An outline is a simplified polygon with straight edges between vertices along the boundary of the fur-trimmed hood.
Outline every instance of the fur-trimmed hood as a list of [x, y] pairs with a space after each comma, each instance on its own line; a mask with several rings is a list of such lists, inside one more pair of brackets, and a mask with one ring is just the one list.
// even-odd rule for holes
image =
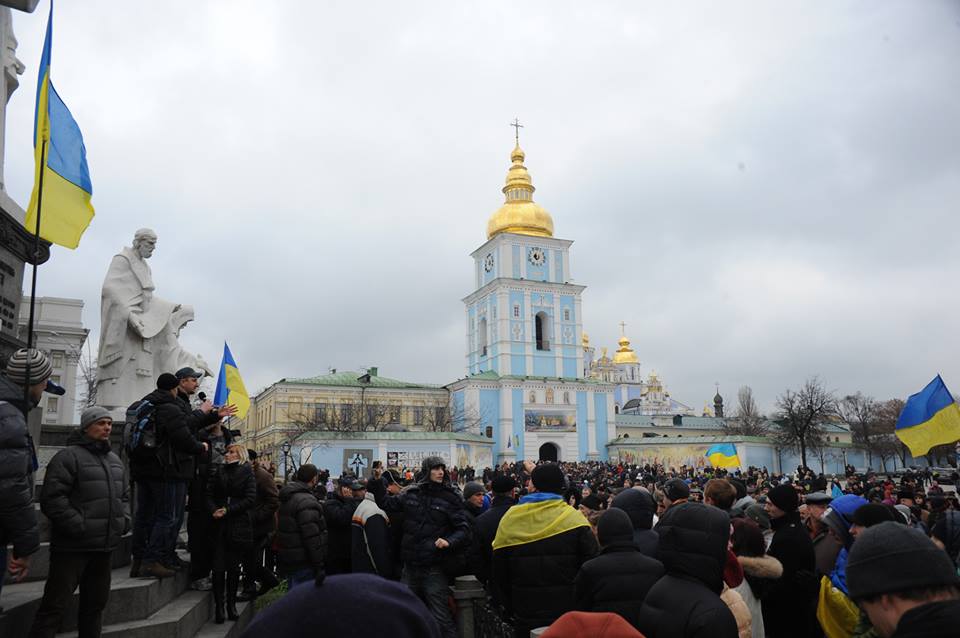
[[754, 578], [775, 579], [779, 579], [783, 573], [783, 567], [779, 560], [770, 555], [758, 557], [738, 556], [737, 558], [741, 565], [745, 574]]

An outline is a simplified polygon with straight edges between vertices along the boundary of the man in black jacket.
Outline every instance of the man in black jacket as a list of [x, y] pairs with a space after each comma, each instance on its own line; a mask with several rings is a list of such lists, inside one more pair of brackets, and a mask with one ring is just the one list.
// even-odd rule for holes
[[643, 635], [674, 638], [738, 638], [738, 627], [733, 614], [720, 597], [724, 585], [723, 574], [730, 531], [730, 519], [726, 513], [714, 507], [696, 503], [686, 503], [670, 507], [659, 521], [656, 530], [660, 537], [659, 556], [666, 572], [649, 591], [639, 614], [638, 627]]
[[178, 380], [173, 374], [165, 373], [158, 377], [156, 390], [142, 399], [151, 403], [158, 444], [154, 452], [131, 456], [130, 467], [136, 487], [136, 516], [132, 546], [133, 562], [131, 573], [162, 578], [174, 575], [170, 558], [175, 556], [176, 539], [179, 532], [178, 523], [186, 493], [187, 482], [194, 477], [195, 459], [209, 447], [195, 438], [187, 423], [188, 409], [177, 397]]
[[279, 491], [280, 507], [278, 517], [277, 540], [277, 560], [280, 573], [286, 576], [290, 589], [300, 583], [312, 581], [319, 587], [325, 580], [325, 559], [327, 540], [327, 532], [322, 508], [313, 491], [320, 475], [313, 464], [306, 464], [299, 467], [292, 480]]
[[470, 542], [471, 529], [461, 497], [450, 485], [445, 463], [441, 457], [427, 457], [422, 461], [422, 481], [407, 488], [399, 495], [387, 497], [384, 509], [388, 512], [399, 511], [404, 514], [401, 551], [404, 564], [402, 580], [427, 604], [445, 638], [456, 637], [456, 627], [448, 606], [449, 580], [442, 563], [455, 552], [464, 551]]
[[101, 631], [101, 616], [108, 600], [111, 580], [111, 554], [129, 527], [126, 511], [127, 483], [122, 462], [111, 450], [109, 439], [112, 428], [112, 420], [107, 410], [101, 407], [91, 407], [83, 410], [79, 431], [73, 432], [67, 440], [67, 446], [53, 457], [47, 467], [40, 499], [42, 511], [51, 521], [50, 570], [44, 589], [44, 594], [30, 633], [30, 638], [51, 638], [56, 634], [68, 602], [79, 584], [81, 602], [78, 612], [78, 631], [81, 636], [99, 636]]
[[339, 479], [334, 491], [328, 494], [325, 500], [323, 509], [328, 535], [325, 564], [327, 573], [331, 575], [351, 572], [352, 540], [352, 523], [354, 512], [359, 502], [353, 498], [352, 484], [356, 477], [350, 474], [343, 474]]
[[[617, 613], [637, 628], [639, 612], [648, 592], [664, 572], [664, 567], [659, 561], [643, 554], [634, 543], [634, 529], [630, 517], [623, 509], [612, 507], [599, 517], [597, 528], [598, 539], [602, 548], [600, 555], [584, 563], [575, 580], [575, 608], [580, 611]], [[626, 492], [636, 491], [632, 488]]]
[[800, 519], [799, 509], [799, 497], [795, 488], [787, 483], [775, 487], [768, 492], [765, 508], [771, 520], [771, 527], [774, 533], [767, 553], [781, 562], [783, 569], [782, 578], [775, 580], [763, 596], [762, 605], [765, 632], [772, 638], [793, 637], [801, 638], [810, 635], [815, 622], [816, 599], [818, 591], [815, 573], [816, 560], [812, 542]]
[[[53, 368], [45, 355], [37, 349], [21, 349], [11, 355], [4, 373], [0, 378], [0, 570], [8, 569], [17, 582], [27, 577], [31, 556], [40, 546], [38, 522], [33, 502], [33, 476], [37, 463], [33, 441], [28, 431], [25, 415], [40, 402]], [[13, 554], [7, 559], [7, 544], [12, 544]]]
[[472, 543], [477, 546], [477, 553], [479, 560], [476, 576], [485, 586], [489, 581], [493, 551], [492, 546], [500, 521], [509, 509], [515, 505], [516, 483], [512, 477], [500, 474], [494, 477], [491, 482], [493, 497], [490, 508], [485, 512], [476, 518], [474, 523], [476, 535]]
[[586, 517], [563, 501], [564, 475], [559, 466], [553, 463], [537, 465], [531, 472], [531, 492], [521, 498], [519, 503], [507, 511], [501, 520], [493, 544], [491, 583], [494, 597], [502, 604], [507, 614], [516, 618], [515, 627], [518, 636], [526, 636], [534, 628], [548, 625], [574, 607], [574, 579], [584, 563], [598, 553], [597, 542]]
[[633, 540], [640, 551], [647, 556], [656, 559], [658, 554], [659, 537], [657, 533], [652, 530], [654, 514], [656, 510], [656, 504], [653, 497], [646, 488], [638, 486], [626, 489], [616, 496], [611, 503], [611, 507], [621, 509], [629, 516], [633, 529]]

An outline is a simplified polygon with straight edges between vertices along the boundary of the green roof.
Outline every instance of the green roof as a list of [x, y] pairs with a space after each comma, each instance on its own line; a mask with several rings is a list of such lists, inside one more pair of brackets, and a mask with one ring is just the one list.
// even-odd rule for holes
[[282, 379], [277, 383], [284, 384], [293, 384], [327, 386], [383, 388], [388, 389], [442, 389], [441, 385], [417, 383], [393, 379], [385, 377], [370, 375], [370, 383], [363, 383], [357, 380], [366, 373], [353, 371], [344, 371], [307, 378], [300, 378]]

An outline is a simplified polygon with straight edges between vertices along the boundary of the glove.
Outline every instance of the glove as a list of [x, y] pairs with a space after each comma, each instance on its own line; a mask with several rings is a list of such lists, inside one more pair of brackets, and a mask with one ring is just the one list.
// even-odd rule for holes
[[325, 571], [322, 570], [317, 572], [316, 571], [314, 583], [316, 587], [320, 587], [323, 585], [325, 578]]

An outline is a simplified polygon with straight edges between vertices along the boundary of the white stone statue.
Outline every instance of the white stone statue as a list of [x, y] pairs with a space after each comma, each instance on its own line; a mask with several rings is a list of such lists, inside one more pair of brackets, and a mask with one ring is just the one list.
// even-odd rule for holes
[[12, 13], [9, 7], [0, 8], [0, 56], [3, 72], [0, 78], [1, 85], [0, 90], [0, 190], [4, 190], [3, 165], [5, 138], [5, 110], [10, 97], [19, 85], [19, 76], [24, 72], [25, 66], [16, 56], [16, 50], [18, 43], [12, 29]]
[[154, 252], [158, 237], [153, 230], [144, 228], [136, 231], [132, 247], [125, 247], [113, 259], [104, 280], [101, 303], [101, 332], [98, 358], [97, 403], [105, 407], [126, 407], [155, 389], [156, 378], [163, 372], [173, 372], [188, 366], [213, 374], [203, 358], [184, 351], [178, 341], [180, 331], [194, 316], [192, 306], [176, 304], [155, 296], [151, 270], [146, 261]]

